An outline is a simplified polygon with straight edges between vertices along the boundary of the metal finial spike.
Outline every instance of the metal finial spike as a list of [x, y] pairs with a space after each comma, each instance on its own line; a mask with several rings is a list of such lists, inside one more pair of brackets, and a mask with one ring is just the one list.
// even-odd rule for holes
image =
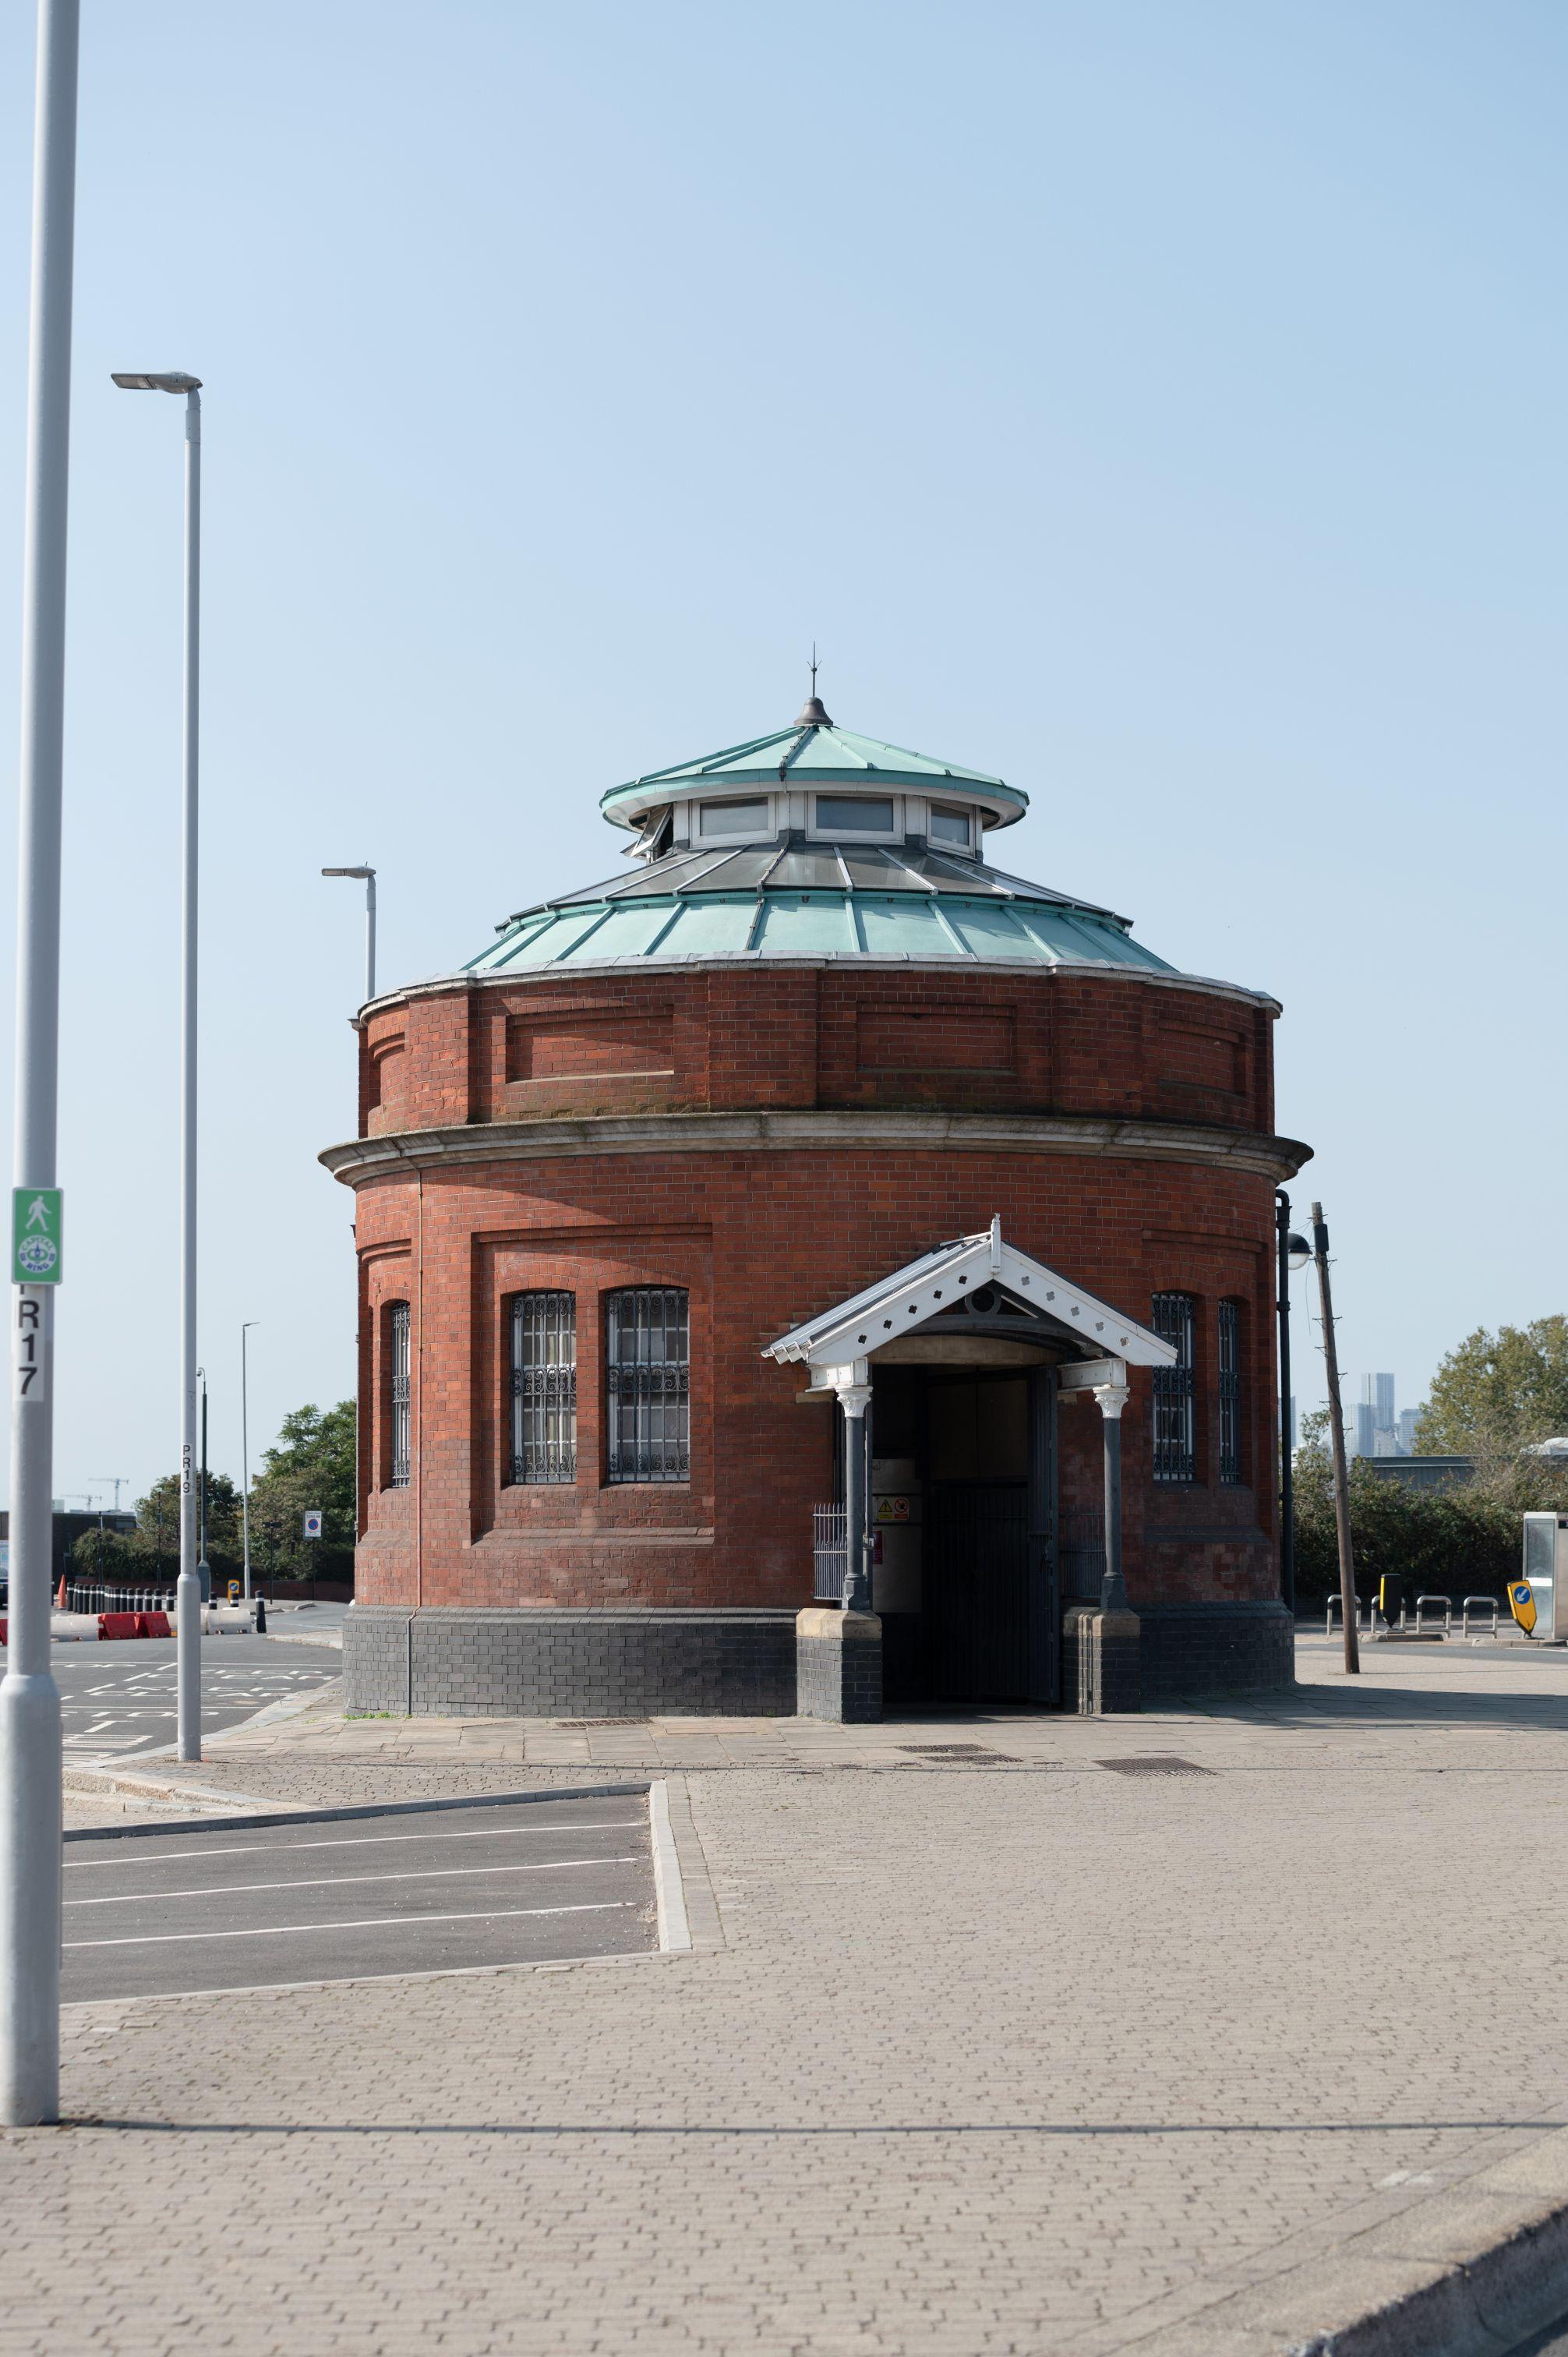
[[811, 694], [796, 722], [797, 726], [823, 726], [830, 727], [833, 725], [817, 693], [817, 676], [819, 666], [816, 644], [813, 640], [811, 662]]

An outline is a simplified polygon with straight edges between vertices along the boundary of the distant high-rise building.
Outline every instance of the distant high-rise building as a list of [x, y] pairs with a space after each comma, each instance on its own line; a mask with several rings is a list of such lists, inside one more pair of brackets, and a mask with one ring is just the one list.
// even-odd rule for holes
[[1407, 1456], [1414, 1453], [1416, 1423], [1422, 1412], [1418, 1407], [1401, 1411], [1396, 1418], [1396, 1428], [1399, 1443], [1398, 1454]]
[[1395, 1378], [1391, 1372], [1377, 1372], [1360, 1377], [1360, 1398], [1347, 1419], [1347, 1445], [1349, 1455], [1371, 1458], [1409, 1453], [1409, 1444], [1401, 1440], [1400, 1424], [1395, 1408]]

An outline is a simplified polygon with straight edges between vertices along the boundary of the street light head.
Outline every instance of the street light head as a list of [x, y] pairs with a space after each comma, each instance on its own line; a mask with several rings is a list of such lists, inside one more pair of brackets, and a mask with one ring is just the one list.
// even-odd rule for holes
[[1312, 1257], [1311, 1247], [1302, 1235], [1293, 1232], [1287, 1236], [1286, 1244], [1287, 1262], [1291, 1270], [1296, 1271], [1306, 1265]]
[[320, 872], [324, 877], [344, 877], [360, 880], [370, 880], [374, 878], [377, 871], [371, 866], [326, 866]]
[[163, 372], [112, 372], [113, 382], [121, 389], [155, 390], [172, 394], [186, 394], [200, 389], [202, 381], [186, 371]]

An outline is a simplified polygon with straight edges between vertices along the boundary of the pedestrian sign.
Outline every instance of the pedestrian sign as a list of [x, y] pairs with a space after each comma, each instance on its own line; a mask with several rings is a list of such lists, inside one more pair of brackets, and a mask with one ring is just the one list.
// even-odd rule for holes
[[1514, 1620], [1527, 1635], [1533, 1633], [1537, 1616], [1532, 1589], [1527, 1581], [1520, 1580], [1509, 1584], [1509, 1599]]
[[303, 1518], [303, 1534], [306, 1539], [319, 1540], [322, 1535], [323, 1513], [320, 1509], [305, 1512]]
[[59, 1189], [17, 1188], [13, 1189], [13, 1284], [29, 1286], [59, 1284], [62, 1275], [63, 1192]]

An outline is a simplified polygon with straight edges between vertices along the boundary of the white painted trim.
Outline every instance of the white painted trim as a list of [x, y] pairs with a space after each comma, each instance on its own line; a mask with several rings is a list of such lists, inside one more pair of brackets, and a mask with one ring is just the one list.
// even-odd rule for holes
[[988, 1231], [950, 1243], [890, 1274], [886, 1279], [778, 1339], [762, 1352], [780, 1363], [804, 1360], [811, 1368], [841, 1370], [868, 1357], [885, 1343], [918, 1330], [965, 1294], [971, 1283], [997, 1282], [1016, 1299], [1032, 1303], [1103, 1357], [1146, 1367], [1174, 1365], [1178, 1355], [1175, 1345], [1004, 1241], [997, 1218]]
[[670, 1821], [667, 1783], [662, 1778], [650, 1783], [649, 1793], [650, 1824], [657, 1910], [659, 1945], [661, 1952], [691, 1951], [693, 1944], [677, 1850]]

